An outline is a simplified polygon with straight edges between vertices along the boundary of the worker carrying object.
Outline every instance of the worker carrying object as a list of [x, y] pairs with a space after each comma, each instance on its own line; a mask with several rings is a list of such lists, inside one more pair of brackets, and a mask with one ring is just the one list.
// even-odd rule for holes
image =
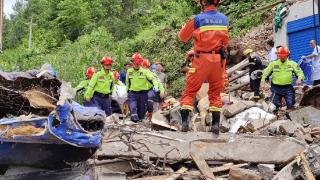
[[277, 52], [279, 60], [275, 61], [272, 61], [266, 69], [262, 77], [262, 89], [267, 91], [268, 87], [266, 83], [266, 78], [272, 74], [271, 86], [271, 90], [273, 94], [273, 102], [277, 108], [278, 111], [281, 106], [281, 101], [283, 97], [286, 101], [287, 109], [293, 108], [295, 103], [295, 91], [292, 84], [293, 82], [293, 75], [297, 76], [296, 84], [299, 86], [304, 78], [303, 72], [299, 66], [294, 61], [290, 61], [288, 58], [290, 54], [288, 47], [280, 47]]
[[162, 98], [164, 97], [165, 91], [164, 87], [157, 75], [149, 69], [151, 65], [148, 59], [143, 59], [142, 66], [145, 70], [150, 71], [156, 79], [158, 85], [159, 91], [155, 91], [154, 86], [152, 82], [153, 81], [148, 81], [147, 84], [149, 90], [147, 94], [148, 94], [147, 111], [147, 117], [150, 121], [151, 120], [154, 109], [154, 100], [156, 95], [158, 95]]
[[[95, 67], [89, 67], [86, 72], [86, 79], [80, 82], [78, 86], [75, 89], [76, 93], [80, 93], [81, 95], [81, 93], [86, 91], [89, 84], [91, 77], [92, 79], [93, 74], [97, 71]], [[84, 106], [88, 107], [93, 105], [91, 101], [88, 101], [84, 100]]]
[[244, 50], [243, 54], [249, 61], [249, 69], [250, 83], [250, 87], [253, 92], [254, 90], [254, 100], [259, 100], [261, 96], [260, 89], [261, 79], [263, 72], [263, 67], [262, 62], [259, 56], [251, 49], [247, 49], [245, 50]]
[[112, 71], [110, 70], [113, 63], [113, 61], [111, 57], [103, 57], [101, 61], [101, 64], [103, 68], [102, 70], [98, 72], [93, 75], [90, 81], [87, 89], [85, 93], [85, 97], [86, 101], [92, 101], [93, 105], [105, 111], [106, 115], [109, 116], [112, 114], [111, 97], [112, 91], [113, 93], [114, 77]]
[[148, 93], [150, 89], [149, 82], [152, 82], [155, 91], [158, 91], [158, 85], [157, 80], [152, 73], [148, 70], [141, 67], [143, 60], [143, 59], [141, 55], [142, 54], [136, 53], [132, 56], [132, 61], [133, 67], [127, 70], [126, 80], [126, 84], [128, 92], [128, 103], [129, 109], [131, 113], [131, 119], [133, 122], [137, 122], [142, 121], [145, 117], [147, 110], [148, 97]]
[[186, 83], [186, 88], [183, 96], [181, 102], [182, 131], [188, 131], [188, 120], [189, 112], [193, 110], [193, 100], [197, 92], [206, 79], [209, 83], [209, 99], [210, 103], [209, 110], [212, 114], [212, 133], [219, 134], [220, 115], [222, 104], [220, 95], [224, 88], [225, 74], [226, 55], [225, 51], [228, 45], [229, 36], [228, 33], [228, 20], [225, 15], [217, 11], [217, 7], [219, 3], [219, 0], [200, 0], [199, 2], [202, 6], [203, 12], [197, 15], [186, 24], [180, 31], [178, 36], [183, 42], [187, 43], [193, 37], [195, 55], [191, 67], [188, 72]]

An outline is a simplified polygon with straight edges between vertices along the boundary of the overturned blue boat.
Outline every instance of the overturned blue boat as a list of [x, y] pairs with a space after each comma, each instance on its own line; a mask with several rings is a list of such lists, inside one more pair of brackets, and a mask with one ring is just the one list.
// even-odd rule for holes
[[62, 83], [55, 77], [43, 74], [39, 78], [39, 75], [42, 71], [30, 71], [25, 73], [8, 73], [0, 72], [0, 166], [20, 165], [54, 169], [69, 167], [74, 163], [82, 162], [87, 160], [92, 157], [101, 144], [103, 124], [105, 117], [104, 112], [96, 108], [86, 108], [74, 102], [69, 98], [71, 90], [68, 86]]

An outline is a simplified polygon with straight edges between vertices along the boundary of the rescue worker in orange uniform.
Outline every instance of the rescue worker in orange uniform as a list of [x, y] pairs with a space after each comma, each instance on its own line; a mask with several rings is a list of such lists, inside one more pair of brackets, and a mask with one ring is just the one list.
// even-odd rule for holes
[[194, 46], [195, 56], [193, 60], [192, 65], [188, 72], [185, 91], [181, 101], [182, 131], [188, 131], [188, 120], [189, 112], [193, 110], [193, 99], [204, 81], [208, 79], [209, 85], [209, 99], [210, 103], [209, 110], [212, 114], [212, 132], [215, 134], [219, 134], [220, 115], [222, 105], [220, 93], [223, 91], [225, 83], [225, 63], [226, 56], [225, 49], [227, 48], [229, 39], [228, 30], [228, 20], [225, 15], [217, 11], [217, 7], [220, 1], [221, 0], [200, 0], [199, 2], [202, 6], [203, 12], [197, 15], [186, 24], [180, 31], [178, 36], [183, 42], [187, 43], [192, 37], [194, 41]]

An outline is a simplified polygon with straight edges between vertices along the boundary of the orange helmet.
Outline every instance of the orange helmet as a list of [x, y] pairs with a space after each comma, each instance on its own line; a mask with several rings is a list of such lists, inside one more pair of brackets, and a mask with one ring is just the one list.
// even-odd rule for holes
[[113, 61], [111, 57], [106, 56], [102, 58], [101, 63], [103, 65], [112, 65], [113, 63]]
[[94, 73], [96, 73], [96, 68], [94, 67], [89, 67], [86, 72], [86, 77], [89, 79], [91, 79]]
[[186, 53], [186, 58], [190, 58], [194, 56], [195, 55], [195, 51], [193, 50], [191, 50]]
[[139, 53], [135, 53], [132, 57], [132, 63], [135, 65], [141, 65], [141, 64], [143, 61], [142, 55]]
[[117, 71], [113, 71], [114, 79], [117, 81], [119, 78], [119, 72]]
[[284, 59], [289, 57], [290, 53], [290, 52], [288, 47], [280, 47], [278, 50], [277, 54], [279, 59]]
[[143, 59], [142, 66], [147, 69], [150, 68], [150, 64], [151, 65], [148, 59]]

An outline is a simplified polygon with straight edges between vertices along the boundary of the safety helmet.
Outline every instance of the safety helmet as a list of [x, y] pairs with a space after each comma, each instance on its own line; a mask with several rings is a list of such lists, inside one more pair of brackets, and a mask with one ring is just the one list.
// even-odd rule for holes
[[89, 67], [86, 72], [86, 77], [89, 79], [91, 79], [94, 73], [96, 73], [96, 68], [94, 67]]
[[193, 0], [196, 2], [202, 4], [203, 3], [207, 3], [207, 5], [213, 5], [217, 6], [220, 2], [220, 0]]
[[279, 59], [284, 59], [289, 57], [290, 53], [290, 51], [288, 47], [280, 47], [277, 52], [277, 53]]
[[191, 50], [186, 53], [186, 58], [190, 58], [194, 56], [195, 55], [195, 51], [193, 50]]
[[118, 71], [113, 71], [114, 79], [117, 81], [119, 79], [119, 75], [120, 76]]
[[143, 61], [142, 55], [139, 53], [135, 53], [132, 57], [132, 63], [135, 65], [141, 65], [141, 64]]
[[143, 67], [148, 69], [149, 67], [150, 69], [150, 65], [151, 65], [148, 59], [143, 59], [142, 66]]
[[252, 50], [254, 49], [247, 49], [243, 51], [243, 55], [246, 56], [254, 51]]
[[101, 63], [103, 65], [112, 65], [113, 63], [113, 61], [111, 57], [106, 56], [102, 58]]

